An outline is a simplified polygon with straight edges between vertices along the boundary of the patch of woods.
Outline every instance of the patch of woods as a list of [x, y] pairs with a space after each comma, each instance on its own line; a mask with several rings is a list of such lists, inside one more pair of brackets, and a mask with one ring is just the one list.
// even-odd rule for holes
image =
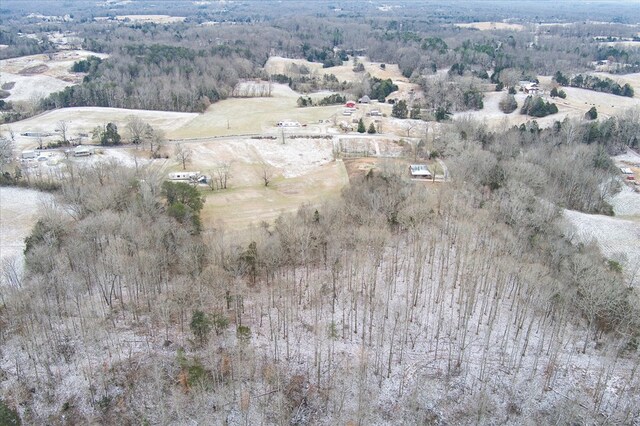
[[578, 74], [571, 78], [565, 75], [558, 70], [554, 75], [553, 79], [560, 85], [586, 89], [601, 92], [608, 93], [619, 96], [634, 97], [634, 89], [627, 82], [622, 86], [613, 80], [607, 77], [601, 78], [597, 76]]
[[[131, 422], [165, 423], [237, 421], [247, 423], [357, 423], [494, 422], [581, 423], [597, 417], [625, 425], [638, 415], [640, 315], [637, 290], [630, 284], [625, 262], [604, 259], [595, 246], [576, 243], [561, 221], [560, 207], [596, 212], [607, 211], [606, 196], [614, 192], [616, 171], [606, 151], [638, 144], [638, 115], [601, 123], [560, 122], [547, 131], [532, 124], [495, 133], [476, 121], [455, 122], [429, 143], [449, 165], [452, 182], [437, 189], [409, 182], [406, 171], [381, 167], [345, 188], [340, 199], [314, 207], [306, 206], [238, 234], [193, 222], [203, 205], [200, 191], [187, 184], [166, 183], [154, 171], [103, 164], [74, 169], [62, 180], [57, 202], [45, 208], [26, 245], [26, 277], [10, 281], [0, 294], [0, 361], [3, 404], [29, 424], [59, 420], [111, 424]], [[612, 385], [626, 389], [622, 392], [608, 392]]]
[[555, 103], [553, 103], [546, 101], [540, 96], [534, 96], [530, 95], [526, 97], [520, 112], [524, 115], [527, 115], [535, 117], [544, 117], [548, 115], [554, 114], [558, 112], [558, 109]]
[[335, 105], [340, 105], [346, 103], [347, 99], [345, 96], [338, 94], [332, 94], [316, 101], [307, 96], [307, 97], [302, 96], [298, 98], [297, 103], [298, 107], [324, 106]]

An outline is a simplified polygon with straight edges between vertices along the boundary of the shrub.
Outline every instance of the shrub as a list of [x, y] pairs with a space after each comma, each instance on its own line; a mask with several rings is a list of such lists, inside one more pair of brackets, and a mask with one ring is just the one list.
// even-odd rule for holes
[[17, 426], [21, 425], [21, 421], [18, 413], [14, 410], [8, 407], [2, 399], [0, 399], [0, 424], [10, 426]]

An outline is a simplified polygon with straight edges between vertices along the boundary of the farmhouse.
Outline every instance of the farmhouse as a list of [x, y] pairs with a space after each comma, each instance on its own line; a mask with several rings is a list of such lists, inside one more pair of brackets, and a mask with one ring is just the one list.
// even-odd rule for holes
[[359, 99], [359, 103], [365, 104], [369, 104], [371, 101], [370, 97], [366, 95]]
[[539, 87], [538, 83], [534, 82], [524, 81], [520, 81], [519, 84], [521, 88], [522, 91], [527, 94], [538, 94], [539, 92]]
[[432, 175], [428, 168], [428, 166], [423, 164], [415, 164], [409, 166], [410, 172], [412, 178], [423, 179], [428, 179], [432, 178]]

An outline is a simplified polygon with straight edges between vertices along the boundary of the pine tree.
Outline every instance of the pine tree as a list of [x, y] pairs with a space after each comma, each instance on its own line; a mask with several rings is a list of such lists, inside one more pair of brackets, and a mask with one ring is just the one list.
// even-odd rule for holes
[[362, 119], [360, 119], [358, 123], [358, 126], [357, 131], [360, 133], [365, 133], [366, 129], [364, 123]]

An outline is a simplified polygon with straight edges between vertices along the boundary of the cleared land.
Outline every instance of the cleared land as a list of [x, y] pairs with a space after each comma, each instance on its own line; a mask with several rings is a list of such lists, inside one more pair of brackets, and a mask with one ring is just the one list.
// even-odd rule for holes
[[65, 87], [73, 85], [73, 83], [45, 75], [31, 75], [27, 76], [3, 72], [0, 76], [0, 85], [7, 83], [15, 83], [12, 89], [8, 90], [11, 94], [4, 100], [13, 102], [28, 101], [36, 101], [45, 97], [52, 93], [63, 90]]
[[[115, 20], [121, 21], [125, 21], [148, 23], [166, 24], [179, 22], [183, 22], [187, 17], [183, 17], [164, 15], [119, 15], [115, 17]], [[108, 20], [113, 18], [105, 17], [95, 17], [94, 19], [98, 21], [103, 20]]]
[[90, 134], [95, 127], [111, 122], [115, 122], [121, 134], [125, 133], [125, 128], [130, 116], [136, 116], [148, 123], [153, 127], [168, 132], [198, 117], [197, 113], [187, 113], [143, 110], [136, 110], [95, 107], [77, 107], [53, 110], [32, 118], [18, 122], [0, 126], [0, 130], [4, 131], [10, 128], [15, 132], [17, 148], [22, 150], [37, 147], [37, 138], [20, 135], [25, 132], [47, 132], [55, 135], [45, 139], [45, 143], [60, 139], [59, 135], [55, 134], [57, 124], [61, 121], [67, 122], [69, 131], [68, 137], [73, 138], [81, 134]]
[[[561, 121], [567, 118], [582, 118], [589, 109], [595, 106], [600, 117], [606, 117], [621, 113], [627, 109], [640, 106], [640, 98], [636, 97], [632, 98], [603, 93], [579, 88], [565, 87], [561, 88], [567, 93], [566, 99], [543, 96], [547, 100], [556, 104], [558, 108], [558, 113], [546, 117], [538, 118], [522, 115], [519, 111], [527, 95], [520, 93], [515, 95], [519, 107], [510, 114], [503, 114], [499, 108], [499, 102], [506, 92], [485, 92], [484, 109], [477, 111], [470, 111], [453, 114], [453, 119], [459, 119], [469, 117], [481, 121], [486, 121], [488, 125], [495, 127], [505, 125], [518, 125], [535, 119], [541, 127], [550, 127], [556, 121]], [[550, 76], [540, 76], [539, 80], [547, 95], [553, 86]], [[637, 92], [640, 87], [640, 79], [635, 74], [627, 76], [627, 80]]]
[[330, 120], [342, 111], [341, 106], [298, 108], [296, 102], [300, 94], [292, 90], [287, 85], [273, 84], [272, 97], [240, 98], [234, 98], [221, 101], [210, 106], [205, 113], [182, 125], [175, 125], [174, 130], [167, 132], [167, 137], [175, 139], [188, 138], [199, 138], [215, 136], [225, 136], [262, 133], [268, 131], [274, 132], [277, 122], [285, 120], [296, 121], [301, 124], [314, 123], [319, 123], [319, 120]]
[[[21, 272], [24, 265], [23, 253], [25, 246], [24, 241], [31, 231], [38, 216], [40, 206], [50, 200], [52, 196], [34, 190], [6, 187], [0, 187], [0, 265], [12, 263], [17, 272]], [[0, 273], [0, 285], [4, 285], [5, 275]]]
[[381, 68], [381, 64], [372, 62], [365, 57], [357, 57], [358, 61], [364, 65], [365, 71], [360, 73], [353, 72], [354, 65], [353, 61], [345, 61], [343, 65], [327, 68], [323, 68], [323, 63], [311, 62], [301, 59], [294, 59], [272, 56], [267, 61], [264, 68], [269, 74], [282, 74], [290, 76], [298, 74], [293, 71], [295, 67], [299, 67], [304, 66], [308, 68], [311, 76], [335, 75], [338, 80], [350, 82], [357, 81], [363, 77], [365, 72], [369, 73], [373, 77], [384, 79], [390, 78], [395, 82], [408, 83], [408, 80], [400, 72], [398, 65], [394, 64], [385, 64], [385, 68]]
[[44, 54], [26, 56], [15, 58], [0, 60], [0, 68], [2, 72], [0, 76], [0, 83], [16, 82], [15, 86], [9, 90], [10, 96], [5, 100], [14, 101], [29, 101], [36, 100], [71, 85], [80, 83], [85, 74], [71, 72], [71, 68], [75, 62], [91, 56], [105, 58], [109, 55], [82, 50], [68, 50], [54, 53], [50, 55]]
[[[344, 186], [348, 184], [348, 178], [344, 164], [340, 161], [333, 161], [333, 142], [329, 139], [290, 139], [283, 145], [281, 140], [240, 138], [184, 144], [184, 148], [192, 150], [193, 160], [186, 169], [213, 176], [215, 168], [226, 162], [230, 167], [230, 177], [228, 190], [212, 191], [203, 185], [202, 193], [207, 198], [201, 215], [206, 227], [213, 227], [223, 223], [227, 229], [239, 229], [265, 221], [271, 221], [283, 212], [295, 211], [301, 204], [307, 203], [315, 205], [333, 197], [337, 197]], [[272, 179], [266, 188], [262, 177], [265, 170]], [[176, 171], [182, 168], [175, 162], [171, 169]]]
[[591, 215], [566, 209], [563, 214], [575, 230], [574, 237], [578, 242], [589, 243], [593, 241], [597, 243], [605, 257], [620, 262], [624, 267], [629, 278], [638, 273], [640, 265], [640, 223], [634, 221], [599, 215]]
[[507, 30], [520, 31], [525, 29], [524, 25], [517, 24], [513, 24], [501, 22], [476, 22], [472, 23], [459, 23], [454, 25], [461, 28], [472, 28], [477, 29], [481, 31], [502, 30]]

